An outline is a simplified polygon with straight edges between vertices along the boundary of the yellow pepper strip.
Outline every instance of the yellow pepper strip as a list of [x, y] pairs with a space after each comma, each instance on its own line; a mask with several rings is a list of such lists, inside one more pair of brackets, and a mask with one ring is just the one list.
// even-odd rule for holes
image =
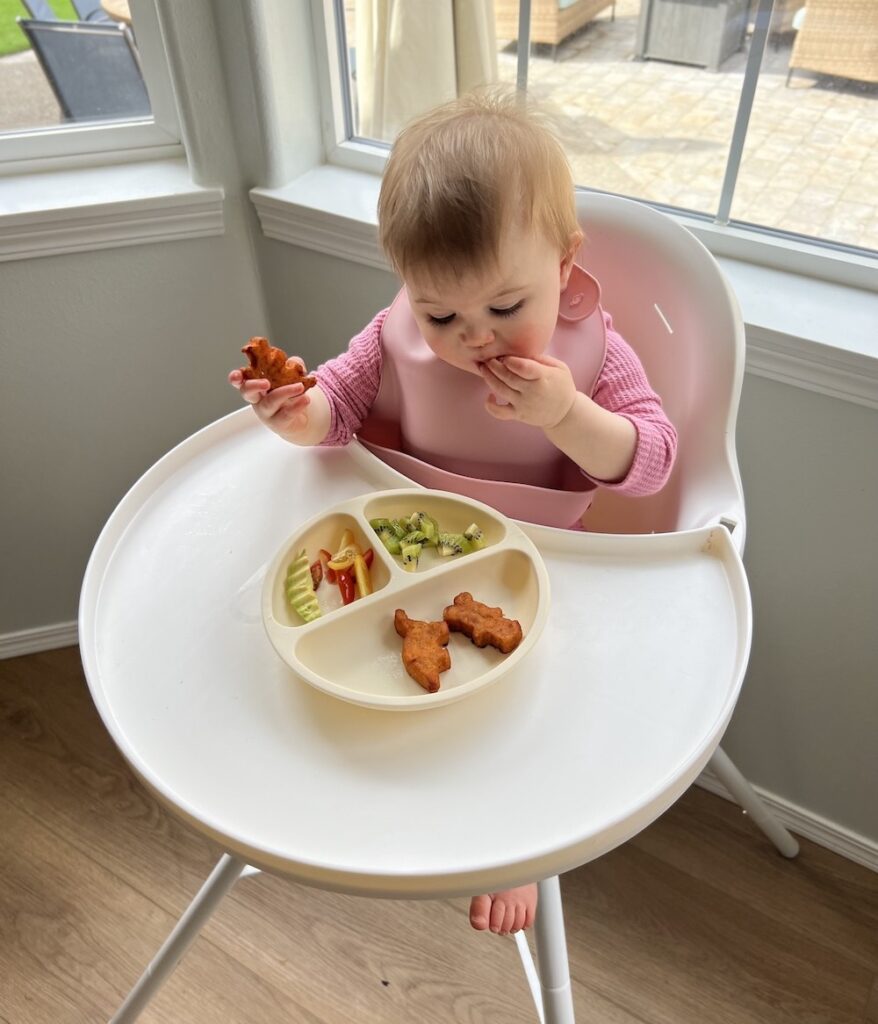
[[354, 558], [353, 565], [355, 578], [359, 597], [365, 597], [373, 592], [369, 568], [366, 564], [364, 557], [360, 554], [356, 554]]
[[337, 571], [348, 569], [353, 567], [355, 558], [360, 554], [360, 549], [355, 545], [342, 548], [336, 553], [328, 563], [329, 567]]
[[339, 547], [339, 551], [349, 547], [356, 547], [354, 534], [351, 530], [347, 529], [343, 531], [343, 533]]

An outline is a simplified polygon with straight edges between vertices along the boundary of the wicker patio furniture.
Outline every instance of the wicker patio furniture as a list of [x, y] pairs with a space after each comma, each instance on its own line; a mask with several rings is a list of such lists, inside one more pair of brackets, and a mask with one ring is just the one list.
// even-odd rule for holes
[[806, 0], [803, 17], [797, 18], [798, 28], [789, 63], [788, 83], [795, 68], [866, 82], [878, 83], [878, 2], [874, 0]]
[[[591, 20], [605, 8], [612, 6], [615, 17], [615, 0], [544, 0], [533, 0], [531, 11], [531, 42], [547, 44], [555, 48], [566, 38]], [[514, 40], [518, 38], [519, 0], [494, 0], [497, 39]]]

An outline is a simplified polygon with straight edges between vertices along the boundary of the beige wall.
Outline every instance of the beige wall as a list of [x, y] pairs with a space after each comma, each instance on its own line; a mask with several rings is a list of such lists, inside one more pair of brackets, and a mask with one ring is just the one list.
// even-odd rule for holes
[[3, 495], [0, 505], [3, 586], [0, 592], [0, 634], [75, 620], [79, 588], [89, 552], [104, 521], [130, 485], [163, 453], [196, 429], [235, 406], [224, 377], [245, 339], [266, 323], [250, 260], [233, 235], [180, 242], [130, 247], [0, 264], [3, 364], [0, 407], [0, 473]]

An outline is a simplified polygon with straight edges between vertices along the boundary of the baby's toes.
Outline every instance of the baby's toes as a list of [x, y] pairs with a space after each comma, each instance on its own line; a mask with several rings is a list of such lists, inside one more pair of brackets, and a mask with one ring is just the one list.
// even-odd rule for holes
[[508, 917], [510, 913], [514, 915], [514, 907], [509, 904], [503, 897], [494, 896], [490, 918], [490, 927], [491, 931], [498, 934], [508, 929], [505, 928]]
[[526, 903], [522, 902], [516, 906], [515, 911], [514, 920], [512, 925], [510, 931], [514, 933], [525, 929], [528, 925], [527, 919], [528, 917], [528, 908]]
[[481, 895], [471, 899], [470, 912], [470, 922], [473, 928], [477, 930], [484, 930], [488, 928], [491, 910], [491, 898], [487, 895]]

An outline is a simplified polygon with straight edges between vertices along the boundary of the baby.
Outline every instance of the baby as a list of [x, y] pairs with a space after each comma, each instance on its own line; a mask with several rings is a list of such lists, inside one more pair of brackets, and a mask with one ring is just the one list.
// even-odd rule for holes
[[[660, 490], [670, 474], [676, 451], [676, 434], [637, 357], [599, 305], [599, 284], [574, 261], [584, 237], [576, 220], [573, 179], [562, 147], [537, 115], [513, 93], [495, 91], [468, 95], [418, 118], [399, 135], [386, 166], [379, 199], [379, 231], [382, 247], [404, 286], [391, 307], [378, 313], [342, 354], [314, 371], [318, 384], [306, 393], [300, 383], [269, 390], [267, 380], [243, 381], [239, 369], [228, 376], [265, 426], [298, 445], [344, 445], [355, 435], [377, 455], [418, 483], [475, 497], [516, 518], [577, 529], [598, 487], [642, 496]], [[537, 899], [536, 884], [472, 898], [469, 917], [473, 928], [507, 934], [533, 924]]]

